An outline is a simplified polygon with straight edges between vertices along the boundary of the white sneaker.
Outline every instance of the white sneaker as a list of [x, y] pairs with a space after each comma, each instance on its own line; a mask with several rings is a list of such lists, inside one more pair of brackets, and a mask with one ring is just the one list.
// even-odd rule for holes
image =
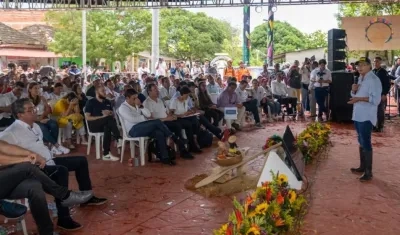
[[61, 145], [59, 145], [58, 148], [59, 151], [63, 153], [61, 154], [66, 154], [70, 153], [70, 149], [67, 148]]
[[108, 154], [102, 157], [102, 160], [107, 161], [118, 161], [121, 159], [118, 157], [113, 156], [111, 153]]
[[119, 139], [117, 143], [117, 148], [121, 148], [122, 147], [122, 143], [123, 143], [122, 139]]
[[55, 155], [61, 155], [64, 153], [59, 150], [59, 149], [54, 146], [51, 148], [51, 152]]
[[85, 141], [81, 141], [81, 143], [79, 144], [84, 145], [88, 145], [88, 143], [85, 139]]

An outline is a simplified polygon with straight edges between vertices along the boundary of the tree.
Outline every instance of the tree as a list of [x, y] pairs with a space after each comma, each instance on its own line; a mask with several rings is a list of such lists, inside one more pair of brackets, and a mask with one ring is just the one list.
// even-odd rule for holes
[[[133, 53], [137, 53], [149, 48], [151, 40], [151, 13], [145, 10], [131, 10], [127, 11], [88, 11], [87, 16], [87, 57], [89, 61], [96, 62], [103, 58], [110, 62], [117, 61], [123, 61]], [[77, 11], [59, 12], [53, 12], [51, 11], [46, 14], [46, 21], [55, 29], [54, 37], [54, 41], [49, 44], [49, 49], [65, 56], [73, 56], [82, 57], [82, 21], [81, 12]]]
[[[274, 24], [274, 50], [275, 48], [274, 54], [278, 54], [286, 52], [299, 50], [307, 48], [307, 39], [305, 35], [297, 29], [292, 26], [287, 22], [275, 21]], [[257, 49], [264, 52], [266, 51], [267, 39], [267, 23], [263, 23], [255, 28], [251, 34], [251, 43], [253, 49]]]
[[223, 41], [221, 52], [226, 53], [228, 54], [230, 58], [232, 58], [234, 66], [235, 65], [237, 65], [242, 59], [243, 52], [242, 47], [242, 41], [240, 37], [240, 33], [239, 29], [235, 28], [231, 28], [231, 35]]
[[197, 59], [212, 58], [216, 52], [222, 52], [224, 41], [225, 39], [229, 40], [231, 36], [231, 27], [227, 23], [208, 16], [203, 13], [194, 13], [181, 9], [165, 9], [161, 11], [160, 30], [160, 48], [163, 54], [165, 54], [175, 58], [192, 61]]
[[327, 37], [327, 33], [325, 33], [320, 30], [319, 30], [307, 35], [306, 34], [307, 44], [307, 49], [319, 48], [328, 46]]

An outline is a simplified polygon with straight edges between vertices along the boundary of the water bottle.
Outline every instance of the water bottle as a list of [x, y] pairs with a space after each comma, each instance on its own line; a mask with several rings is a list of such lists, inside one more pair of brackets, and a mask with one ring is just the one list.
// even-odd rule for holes
[[54, 202], [50, 202], [49, 204], [48, 202], [48, 208], [51, 212], [51, 214], [53, 218], [58, 217], [58, 211], [55, 203]]
[[137, 167], [139, 166], [139, 161], [137, 157], [135, 157], [134, 160], [134, 166]]

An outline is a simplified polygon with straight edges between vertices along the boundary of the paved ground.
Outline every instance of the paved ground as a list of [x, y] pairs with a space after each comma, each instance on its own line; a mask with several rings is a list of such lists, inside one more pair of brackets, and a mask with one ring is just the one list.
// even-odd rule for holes
[[386, 130], [381, 134], [373, 134], [372, 140], [374, 149], [373, 169], [374, 175], [373, 181], [369, 183], [360, 183], [355, 175], [351, 173], [349, 169], [359, 164], [358, 146], [355, 133], [351, 125], [345, 126], [334, 125], [332, 139], [333, 145], [328, 158], [321, 163], [316, 175], [316, 181], [312, 188], [312, 198], [304, 226], [304, 234], [345, 235], [349, 234], [366, 235], [396, 235], [400, 234], [400, 229], [398, 225], [400, 220], [400, 195], [399, 178], [400, 172], [399, 151], [397, 147], [400, 130], [400, 121], [396, 119], [390, 123], [386, 122]]
[[[217, 228], [226, 221], [232, 209], [231, 197], [206, 198], [184, 189], [184, 182], [195, 175], [203, 173], [213, 168], [214, 164], [210, 161], [213, 153], [211, 149], [191, 161], [178, 159], [178, 166], [168, 167], [155, 163], [140, 167], [129, 167], [126, 161], [122, 164], [118, 162], [113, 163], [96, 160], [93, 153], [89, 156], [91, 175], [96, 195], [109, 198], [109, 203], [100, 207], [84, 208], [77, 208], [72, 211], [74, 219], [85, 225], [83, 229], [72, 234], [120, 235], [125, 234], [158, 235], [212, 234], [212, 230]], [[356, 176], [350, 173], [349, 168], [358, 164], [357, 147], [354, 132], [351, 125], [334, 125], [332, 139], [333, 145], [329, 157], [321, 163], [316, 175], [316, 181], [311, 189], [312, 200], [303, 230], [305, 234], [355, 234], [359, 235], [370, 234], [394, 235], [400, 233], [397, 225], [400, 218], [400, 188], [396, 176], [400, 174], [399, 161], [396, 160], [396, 151], [393, 147], [397, 141], [395, 135], [400, 133], [399, 120], [389, 125], [384, 134], [374, 136], [373, 140], [375, 148], [374, 179], [372, 183], [362, 184], [357, 181]], [[288, 123], [268, 124], [266, 129], [239, 133], [238, 146], [260, 148], [267, 137], [273, 134], [282, 134], [286, 124], [290, 124], [295, 134], [304, 129], [305, 123]], [[35, 226], [28, 215], [28, 229], [34, 232]], [[313, 166], [306, 171], [310, 178], [314, 173]], [[71, 187], [76, 188], [75, 178], [71, 175]], [[256, 161], [252, 171], [261, 170]], [[79, 152], [83, 153], [85, 149], [81, 148]], [[126, 159], [130, 155], [126, 152]]]

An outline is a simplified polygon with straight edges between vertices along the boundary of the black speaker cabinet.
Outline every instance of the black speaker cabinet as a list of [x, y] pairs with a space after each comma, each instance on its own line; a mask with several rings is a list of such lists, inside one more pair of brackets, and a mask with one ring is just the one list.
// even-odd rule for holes
[[330, 86], [330, 103], [331, 117], [332, 121], [343, 122], [351, 121], [352, 117], [353, 105], [347, 104], [351, 97], [350, 93], [351, 91], [352, 85], [354, 82], [354, 77], [352, 73], [344, 72], [332, 72], [332, 82]]

